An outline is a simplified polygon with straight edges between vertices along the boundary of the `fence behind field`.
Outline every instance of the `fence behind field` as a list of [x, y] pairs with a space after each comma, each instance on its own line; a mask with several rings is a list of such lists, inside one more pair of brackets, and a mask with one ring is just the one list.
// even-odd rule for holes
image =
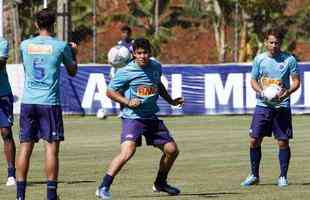
[[[256, 102], [255, 98], [255, 94], [250, 85], [250, 70], [251, 68], [249, 64], [224, 64], [222, 65], [164, 65], [163, 72], [162, 81], [173, 98], [181, 96], [185, 97], [185, 103], [182, 108], [174, 107], [169, 105], [163, 100], [159, 98], [160, 115], [195, 115], [218, 114], [244, 114], [252, 112]], [[61, 69], [61, 80], [60, 82], [61, 100], [64, 113], [69, 114], [79, 114], [83, 115], [96, 114], [98, 109], [105, 108], [109, 114], [116, 114], [119, 109], [119, 105], [107, 98], [105, 94], [108, 84], [110, 80], [109, 75], [110, 67], [107, 65], [88, 64], [79, 67], [79, 71], [76, 77], [72, 78], [67, 75], [64, 68]], [[301, 63], [299, 64], [302, 83], [300, 89], [293, 94], [291, 98], [291, 103], [294, 113], [310, 113], [310, 63]], [[14, 112], [18, 115], [20, 108], [20, 100], [22, 95], [23, 81], [23, 70], [22, 65], [10, 65], [7, 67], [13, 91], [15, 97]]]

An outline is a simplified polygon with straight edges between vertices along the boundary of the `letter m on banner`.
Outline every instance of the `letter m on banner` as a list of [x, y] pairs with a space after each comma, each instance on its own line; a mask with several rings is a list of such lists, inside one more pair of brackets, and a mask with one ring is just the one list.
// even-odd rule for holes
[[[212, 74], [205, 74], [205, 108], [208, 109], [215, 109], [217, 104], [223, 106], [227, 105], [228, 106], [233, 106], [233, 108], [243, 108], [244, 105], [243, 100], [244, 81], [242, 73], [232, 73], [227, 75], [226, 81], [225, 81], [221, 79], [221, 75], [218, 73], [214, 73]], [[232, 102], [230, 102], [231, 98], [232, 96]]]

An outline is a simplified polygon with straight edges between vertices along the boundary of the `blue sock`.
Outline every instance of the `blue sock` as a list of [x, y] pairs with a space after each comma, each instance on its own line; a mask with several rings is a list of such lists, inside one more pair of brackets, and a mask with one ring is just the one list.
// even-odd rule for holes
[[259, 177], [259, 167], [262, 155], [261, 151], [261, 147], [257, 147], [255, 148], [250, 148], [250, 154], [251, 170], [252, 174], [256, 177]]
[[25, 199], [26, 185], [26, 181], [17, 181], [16, 185], [17, 189], [16, 188], [17, 194], [17, 199], [19, 200], [23, 200]]
[[101, 184], [100, 184], [99, 188], [105, 187], [109, 190], [110, 187], [113, 182], [114, 177], [113, 177], [108, 174], [106, 174], [103, 179]]
[[57, 200], [57, 181], [49, 180], [47, 182], [47, 200]]
[[285, 149], [279, 149], [279, 156], [278, 154], [280, 166], [280, 172], [281, 170], [280, 176], [287, 177], [288, 167], [289, 169], [289, 163], [291, 155], [290, 147], [289, 147]]
[[16, 173], [15, 174], [16, 170], [14, 167], [10, 167], [7, 169], [8, 173], [8, 177], [14, 177], [14, 178], [17, 176], [15, 175]]

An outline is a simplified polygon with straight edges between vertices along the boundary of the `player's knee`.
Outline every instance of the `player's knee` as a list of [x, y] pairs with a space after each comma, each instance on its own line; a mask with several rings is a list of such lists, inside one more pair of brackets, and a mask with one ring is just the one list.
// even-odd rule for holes
[[7, 128], [2, 128], [1, 133], [1, 135], [4, 142], [13, 140], [13, 135], [11, 130]]
[[170, 157], [177, 157], [179, 153], [179, 150], [175, 144], [169, 144], [171, 145], [167, 145], [165, 149], [165, 154]]
[[250, 147], [252, 148], [256, 148], [260, 146], [260, 143], [258, 139], [256, 138], [251, 138], [250, 141]]
[[278, 140], [278, 145], [280, 149], [285, 149], [289, 147], [289, 144], [288, 140]]

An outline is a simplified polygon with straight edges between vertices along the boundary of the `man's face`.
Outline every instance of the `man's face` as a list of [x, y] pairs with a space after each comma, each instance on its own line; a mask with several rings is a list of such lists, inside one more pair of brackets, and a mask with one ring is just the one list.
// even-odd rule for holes
[[122, 33], [121, 31], [121, 36], [122, 40], [125, 40], [126, 41], [130, 39], [131, 37], [131, 33], [128, 31], [123, 31]]
[[140, 48], [136, 49], [133, 53], [133, 54], [135, 58], [135, 62], [141, 67], [146, 66], [144, 65], [148, 64], [150, 55], [150, 52], [142, 48]]
[[270, 35], [269, 35], [267, 39], [265, 41], [265, 45], [267, 50], [271, 56], [273, 56], [279, 53], [281, 49], [281, 47], [282, 41], [275, 37], [276, 36]]

